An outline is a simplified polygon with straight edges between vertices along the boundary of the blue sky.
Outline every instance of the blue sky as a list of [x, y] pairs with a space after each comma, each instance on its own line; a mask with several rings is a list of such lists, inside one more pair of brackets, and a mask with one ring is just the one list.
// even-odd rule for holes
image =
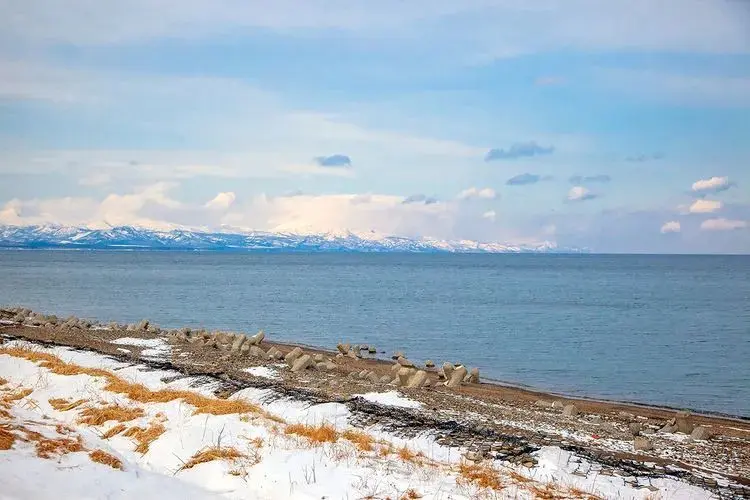
[[741, 0], [517, 1], [299, 1], [177, 0], [108, 2], [32, 0], [6, 3], [0, 30], [0, 224], [139, 225], [158, 228], [187, 227], [303, 232], [349, 231], [375, 238], [383, 234], [530, 244], [549, 242], [607, 252], [750, 253], [750, 4]]

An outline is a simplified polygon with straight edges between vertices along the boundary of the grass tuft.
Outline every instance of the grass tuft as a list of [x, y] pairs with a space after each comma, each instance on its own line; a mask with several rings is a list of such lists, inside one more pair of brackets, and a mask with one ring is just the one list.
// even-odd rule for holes
[[404, 494], [401, 498], [401, 500], [414, 500], [422, 498], [423, 496], [413, 488], [409, 488]]
[[80, 399], [72, 402], [66, 399], [51, 399], [47, 401], [55, 410], [60, 411], [68, 411], [74, 409], [82, 404], [88, 401], [84, 399]]
[[89, 456], [92, 461], [95, 462], [110, 466], [114, 469], [119, 470], [123, 469], [121, 460], [110, 454], [100, 449], [98, 449], [89, 453]]
[[78, 419], [78, 423], [95, 426], [101, 425], [109, 421], [113, 421], [124, 422], [129, 421], [144, 415], [143, 409], [139, 408], [134, 408], [124, 407], [117, 404], [112, 404], [101, 407], [92, 407], [84, 409], [81, 413], [81, 417]]
[[132, 437], [137, 444], [135, 450], [137, 453], [144, 454], [148, 452], [151, 443], [160, 437], [167, 430], [164, 426], [157, 422], [152, 422], [148, 428], [132, 427], [123, 434], [124, 437]]
[[244, 455], [235, 449], [230, 447], [212, 447], [203, 450], [197, 453], [187, 462], [182, 467], [182, 469], [190, 469], [202, 463], [218, 460], [235, 460], [246, 457]]
[[0, 386], [4, 385], [8, 383], [7, 379], [0, 377]]
[[9, 404], [13, 402], [24, 398], [30, 395], [33, 391], [33, 389], [21, 389], [17, 391], [3, 395], [2, 401]]
[[284, 433], [288, 435], [292, 434], [304, 437], [314, 443], [335, 442], [338, 438], [338, 434], [334, 427], [328, 424], [322, 424], [318, 426], [311, 426], [303, 424], [293, 424], [287, 426]]
[[102, 434], [102, 439], [108, 439], [124, 431], [126, 428], [125, 424], [121, 423], [119, 423], [114, 426]]
[[7, 450], [11, 449], [16, 440], [16, 436], [10, 432], [8, 427], [4, 425], [0, 425], [0, 450]]
[[459, 475], [466, 481], [472, 483], [481, 488], [485, 488], [498, 491], [503, 488], [498, 471], [489, 465], [480, 464], [463, 463], [459, 465]]
[[374, 440], [371, 436], [363, 432], [355, 430], [347, 430], [342, 433], [342, 435], [344, 438], [356, 445], [359, 450], [367, 452], [371, 451], [375, 448], [373, 446]]

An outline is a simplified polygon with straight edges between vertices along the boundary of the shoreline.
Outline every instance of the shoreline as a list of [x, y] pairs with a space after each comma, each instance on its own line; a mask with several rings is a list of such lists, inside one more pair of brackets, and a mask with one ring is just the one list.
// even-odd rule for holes
[[[0, 329], [0, 336], [50, 346], [62, 346], [102, 354], [123, 361], [177, 371], [185, 376], [208, 377], [221, 382], [223, 398], [248, 387], [272, 389], [282, 396], [307, 401], [312, 405], [331, 403], [346, 404], [352, 413], [352, 423], [365, 428], [377, 424], [412, 439], [424, 433], [434, 435], [438, 445], [459, 448], [468, 456], [521, 463], [528, 467], [537, 467], [533, 451], [550, 446], [571, 452], [617, 476], [677, 478], [713, 491], [750, 496], [750, 421], [708, 414], [683, 414], [669, 408], [571, 397], [484, 381], [446, 387], [436, 370], [425, 370], [423, 384], [394, 384], [394, 361], [345, 355], [334, 350], [254, 336], [259, 341], [241, 352], [231, 348], [240, 335], [250, 343], [246, 334], [150, 330], [132, 325], [95, 325], [85, 320], [69, 321], [56, 325], [35, 320], [41, 316], [27, 316], [40, 325], [5, 324]], [[417, 414], [407, 409], [390, 407], [362, 400], [363, 393], [378, 398], [397, 393], [423, 408]], [[318, 359], [297, 370], [292, 366], [303, 357]], [[497, 440], [515, 443], [511, 448], [496, 452]], [[691, 429], [706, 429], [708, 438], [691, 436]], [[690, 425], [687, 431], [678, 430], [678, 420]], [[283, 359], [299, 351], [291, 364]]]

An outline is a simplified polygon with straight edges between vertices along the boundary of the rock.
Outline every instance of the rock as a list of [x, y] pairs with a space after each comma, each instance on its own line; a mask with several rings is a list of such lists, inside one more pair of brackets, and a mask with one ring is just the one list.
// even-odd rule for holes
[[594, 415], [590, 417], [590, 423], [597, 425], [603, 424], [602, 423], [603, 421], [600, 415]]
[[401, 386], [405, 386], [407, 385], [411, 375], [411, 371], [407, 368], [403, 367], [398, 371], [398, 377]]
[[401, 357], [397, 359], [398, 364], [399, 364], [404, 367], [408, 367], [410, 368], [415, 366], [414, 363], [407, 359], [403, 357]]
[[390, 383], [391, 386], [400, 387], [402, 386], [401, 380], [399, 377], [395, 377]]
[[345, 344], [339, 343], [338, 345], [337, 343], [337, 348], [342, 355], [346, 355], [351, 349], [351, 347], [349, 343]]
[[646, 451], [653, 450], [653, 446], [652, 442], [648, 439], [642, 436], [635, 436], [634, 438], [633, 447], [634, 451]]
[[427, 360], [425, 363], [425, 367], [428, 368], [434, 368], [435, 366], [434, 362], [431, 360]]
[[685, 411], [681, 411], [676, 414], [675, 418], [677, 429], [677, 431], [686, 434], [691, 434], [695, 427], [690, 412]]
[[475, 383], [475, 384], [479, 383], [479, 369], [475, 367], [476, 368], [472, 368], [472, 369], [469, 373], [467, 382], [470, 383]]
[[629, 430], [631, 434], [635, 436], [639, 435], [642, 430], [642, 425], [639, 423], [630, 423], [629, 426]]
[[467, 373], [466, 367], [459, 365], [453, 371], [450, 379], [447, 381], [446, 386], [450, 388], [458, 388], [465, 377]]
[[483, 458], [481, 456], [479, 453], [472, 451], [467, 451], [463, 456], [466, 460], [474, 462], [479, 461]]
[[397, 363], [396, 362], [393, 366], [392, 364], [391, 371], [394, 373], [398, 372], [401, 368], [401, 365]]
[[661, 428], [660, 428], [658, 432], [663, 433], [673, 433], [677, 432], [677, 426], [669, 423], [668, 423]]
[[256, 345], [251, 345], [249, 348], [249, 355], [254, 357], [265, 358], [266, 354], [261, 348]]
[[405, 357], [404, 353], [400, 351], [397, 351], [392, 355], [392, 359], [397, 360], [398, 358], [402, 358]]
[[318, 353], [319, 354], [315, 354], [313, 358], [316, 363], [320, 363], [324, 361], [324, 357], [322, 354]]
[[157, 334], [161, 331], [159, 325], [149, 324], [147, 328], [147, 331], [151, 333]]
[[238, 353], [245, 342], [247, 338], [246, 336], [239, 334], [237, 334], [232, 342], [230, 351], [233, 355], [234, 354]]
[[562, 401], [558, 400], [557, 400], [553, 402], [551, 406], [554, 409], [563, 409], [565, 406]]
[[699, 440], [708, 440], [712, 437], [713, 433], [711, 429], [707, 427], [703, 426], [696, 426], [690, 435], [692, 439]]
[[625, 419], [634, 419], [635, 417], [635, 415], [631, 413], [623, 411], [619, 411], [618, 414], [619, 417]]
[[291, 371], [296, 373], [306, 369], [311, 366], [313, 362], [311, 357], [307, 354], [303, 354], [294, 359], [292, 366]]
[[566, 405], [563, 409], [563, 415], [566, 416], [571, 416], [569, 417], [577, 416], [579, 412], [576, 406], [572, 404], [568, 404], [570, 405]]
[[141, 320], [136, 326], [136, 330], [145, 331], [147, 330], [149, 325], [149, 321], [144, 319], [145, 320]]
[[449, 362], [444, 362], [442, 368], [442, 377], [440, 378], [445, 378], [446, 380], [450, 380], [453, 373], [455, 369], [454, 365]]
[[264, 340], [265, 336], [264, 332], [261, 330], [256, 334], [250, 337], [249, 337], [248, 341], [249, 341], [251, 345], [259, 345]]
[[432, 382], [429, 378], [424, 382], [423, 387], [427, 388], [432, 386]]
[[388, 384], [391, 380], [391, 378], [387, 375], [385, 375], [381, 377], [379, 381], [382, 384]]
[[297, 347], [296, 346], [293, 350], [288, 353], [285, 357], [285, 361], [288, 365], [293, 366], [295, 361], [304, 354], [301, 348]]
[[241, 356], [245, 356], [249, 355], [251, 347], [249, 343], [246, 342], [242, 344], [240, 348], [239, 353]]
[[379, 383], [380, 379], [374, 371], [369, 371], [366, 377], [366, 379], [375, 384]]
[[359, 355], [358, 352], [353, 351], [355, 350], [350, 350], [350, 351], [346, 353], [346, 356], [354, 359], [358, 359]]
[[368, 353], [371, 354], [377, 354], [377, 350], [374, 346], [370, 346], [368, 349]]
[[410, 378], [407, 384], [407, 388], [421, 388], [427, 379], [427, 372], [420, 370], [413, 374]]
[[552, 402], [547, 400], [538, 400], [533, 404], [537, 407], [548, 408], [552, 407]]

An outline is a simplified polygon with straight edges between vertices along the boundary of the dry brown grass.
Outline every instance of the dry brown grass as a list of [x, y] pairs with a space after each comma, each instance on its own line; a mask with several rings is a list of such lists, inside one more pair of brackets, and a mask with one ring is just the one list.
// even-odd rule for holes
[[117, 404], [111, 404], [100, 407], [90, 407], [85, 409], [81, 412], [81, 416], [78, 420], [78, 423], [95, 426], [101, 425], [109, 421], [127, 422], [144, 415], [143, 409], [139, 408], [133, 408], [121, 406]]
[[356, 445], [359, 450], [362, 451], [368, 452], [373, 450], [374, 439], [369, 435], [363, 432], [355, 430], [347, 430], [342, 433], [342, 435], [344, 438]]
[[40, 366], [60, 375], [75, 375], [84, 374], [96, 377], [104, 377], [107, 382], [103, 390], [124, 394], [133, 401], [144, 403], [164, 403], [179, 399], [183, 400], [196, 408], [195, 414], [206, 414], [221, 415], [230, 414], [257, 413], [277, 422], [284, 423], [282, 419], [266, 413], [256, 405], [240, 400], [232, 400], [211, 398], [189, 391], [167, 389], [154, 391], [141, 384], [128, 382], [105, 370], [94, 368], [87, 368], [65, 362], [54, 355], [16, 347], [0, 348], [0, 354], [6, 354], [40, 363]]
[[10, 432], [9, 426], [4, 425], [0, 425], [0, 450], [7, 450], [11, 449], [16, 440], [16, 436]]
[[424, 496], [412, 488], [410, 488], [402, 495], [401, 500], [414, 500], [422, 498]]
[[414, 452], [408, 448], [409, 447], [405, 445], [399, 449], [397, 453], [398, 457], [407, 462], [414, 461], [418, 455]]
[[121, 470], [123, 469], [121, 460], [106, 452], [100, 449], [98, 449], [89, 453], [89, 456], [92, 461], [95, 462], [110, 466], [114, 469]]
[[102, 439], [108, 439], [122, 432], [126, 429], [126, 425], [122, 423], [119, 423], [108, 430], [102, 434]]
[[30, 395], [33, 391], [33, 389], [20, 389], [16, 391], [2, 395], [2, 401], [8, 404], [12, 404], [14, 402], [24, 398]]
[[80, 399], [72, 402], [66, 399], [51, 399], [47, 401], [55, 410], [60, 411], [68, 411], [74, 409], [88, 401], [84, 399]]
[[311, 426], [303, 424], [294, 424], [286, 426], [285, 434], [290, 435], [298, 435], [306, 438], [314, 443], [335, 442], [338, 438], [338, 434], [334, 427], [328, 424], [323, 424], [316, 426]]
[[503, 487], [500, 478], [499, 472], [494, 468], [488, 465], [480, 464], [463, 463], [459, 465], [459, 472], [460, 478], [466, 482], [471, 483], [481, 488], [485, 488], [500, 491]]
[[63, 437], [55, 439], [48, 438], [37, 432], [26, 429], [20, 429], [26, 436], [27, 440], [35, 443], [36, 454], [41, 458], [49, 459], [71, 453], [83, 451], [83, 443], [82, 438], [78, 435], [74, 440], [73, 438]]
[[187, 462], [183, 465], [181, 469], [190, 469], [200, 464], [216, 460], [236, 460], [246, 457], [244, 455], [235, 449], [230, 447], [212, 447], [203, 450], [197, 453]]
[[157, 422], [152, 422], [148, 428], [132, 427], [123, 434], [124, 437], [132, 437], [137, 444], [135, 450], [137, 453], [144, 454], [148, 452], [151, 443], [160, 437], [167, 430], [164, 426]]

